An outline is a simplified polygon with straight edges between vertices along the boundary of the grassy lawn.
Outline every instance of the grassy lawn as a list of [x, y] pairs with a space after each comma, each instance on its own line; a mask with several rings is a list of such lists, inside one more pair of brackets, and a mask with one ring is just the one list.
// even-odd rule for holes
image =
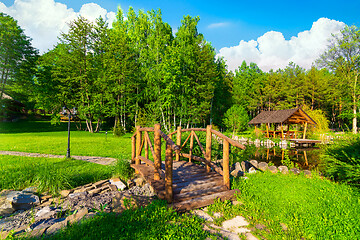
[[84, 161], [67, 159], [47, 158], [40, 158], [0, 155], [0, 170], [1, 174], [0, 179], [0, 191], [3, 189], [9, 189], [20, 190], [30, 186], [39, 186], [43, 191], [47, 191], [54, 193], [59, 190], [80, 186], [91, 182], [95, 182], [104, 179], [110, 178], [116, 171], [115, 166], [105, 166]]
[[208, 238], [217, 239], [202, 229], [202, 220], [196, 217], [185, 214], [180, 215], [170, 208], [167, 208], [167, 204], [163, 201], [158, 200], [153, 202], [149, 206], [136, 209], [125, 210], [121, 215], [113, 214], [100, 214], [93, 218], [82, 221], [81, 224], [75, 224], [69, 227], [63, 229], [57, 234], [47, 237], [42, 237], [45, 239], [65, 239], [69, 240], [86, 239], [133, 239], [145, 240], [154, 239], [194, 239], [199, 240]]
[[[248, 175], [248, 180], [238, 179], [233, 182], [233, 188], [238, 188], [242, 192], [236, 197], [244, 204], [234, 206], [226, 202], [219, 202], [208, 209], [211, 211], [220, 211], [224, 213], [224, 217], [218, 220], [219, 223], [238, 214], [245, 216], [253, 225], [262, 224], [266, 226], [266, 230], [256, 230], [256, 234], [267, 239], [359, 239], [360, 235], [360, 195], [358, 189], [347, 185], [339, 184], [317, 177], [310, 179], [303, 176], [296, 176], [292, 174], [285, 175], [266, 172]], [[286, 226], [287, 230], [284, 231], [281, 225]]]
[[[29, 152], [40, 153], [65, 155], [67, 148], [67, 125], [66, 123], [56, 126], [51, 125], [49, 121], [21, 121], [14, 123], [0, 123], [0, 150]], [[123, 159], [124, 158], [129, 159], [131, 156], [131, 134], [127, 134], [121, 137], [116, 137], [109, 131], [106, 138], [105, 132], [99, 133], [91, 133], [83, 131], [76, 131], [74, 128], [71, 132], [71, 145], [70, 147], [72, 155], [93, 156], [98, 156], [119, 158]]]

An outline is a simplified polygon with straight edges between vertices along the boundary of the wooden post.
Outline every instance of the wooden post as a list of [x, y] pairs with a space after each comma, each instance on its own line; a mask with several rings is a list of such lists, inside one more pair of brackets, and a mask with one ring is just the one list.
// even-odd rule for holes
[[[178, 126], [177, 131], [177, 138], [176, 143], [180, 148], [181, 146], [181, 126]], [[180, 160], [180, 156], [177, 152], [176, 154], [176, 161], [179, 161]]]
[[154, 153], [155, 151], [154, 162], [155, 169], [154, 172], [154, 180], [160, 180], [160, 176], [159, 171], [161, 167], [161, 136], [158, 130], [161, 130], [161, 125], [159, 124], [155, 124], [154, 127]]
[[306, 139], [306, 133], [307, 127], [307, 123], [306, 121], [304, 128], [303, 140], [304, 139]]
[[132, 146], [132, 154], [131, 159], [132, 163], [135, 163], [136, 153], [136, 138], [135, 136], [131, 138]]
[[266, 124], [266, 128], [267, 134], [267, 138], [269, 138], [269, 127], [267, 122]]
[[142, 135], [140, 130], [141, 126], [136, 126], [136, 153], [135, 164], [137, 165], [141, 164], [141, 162], [139, 158], [138, 158], [141, 154], [141, 142], [142, 138], [141, 135]]
[[194, 142], [194, 138], [193, 131], [191, 131], [190, 134], [191, 134], [190, 141], [190, 145], [189, 158], [189, 162], [192, 162], [192, 157], [191, 159], [192, 155]]
[[149, 159], [149, 145], [147, 140], [144, 135], [144, 139], [145, 143], [144, 141], [145, 153], [145, 158], [148, 159]]
[[172, 182], [173, 164], [172, 149], [170, 145], [168, 144], [166, 144], [166, 150], [165, 169], [165, 197], [168, 203], [172, 203], [173, 197], [173, 187]]
[[281, 139], [284, 139], [283, 126], [281, 122]]
[[[210, 163], [211, 161], [211, 153], [212, 137], [212, 132], [211, 134], [212, 125], [208, 125], [206, 129], [206, 158]], [[208, 165], [206, 165], [206, 172], [210, 172], [211, 171], [211, 167]]]
[[282, 160], [284, 160], [284, 155], [285, 151], [286, 150], [282, 149]]
[[229, 190], [230, 188], [230, 180], [229, 171], [230, 173], [229, 164], [229, 142], [224, 139], [223, 140], [223, 178], [224, 184]]
[[308, 161], [306, 151], [304, 151], [304, 157], [306, 166], [308, 166]]

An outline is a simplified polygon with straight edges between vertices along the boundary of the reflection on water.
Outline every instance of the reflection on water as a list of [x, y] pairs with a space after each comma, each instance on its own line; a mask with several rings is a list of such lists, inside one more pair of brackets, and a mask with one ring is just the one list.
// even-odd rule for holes
[[245, 150], [240, 151], [233, 148], [232, 157], [232, 163], [236, 162], [247, 161], [254, 159], [259, 162], [263, 162], [272, 163], [276, 166], [285, 165], [281, 163], [284, 159], [289, 158], [298, 168], [303, 170], [307, 169], [311, 170], [317, 168], [320, 160], [319, 159], [322, 149], [318, 148], [306, 148], [298, 149], [294, 148], [282, 149], [276, 146], [271, 148], [259, 147], [252, 145], [248, 145]]

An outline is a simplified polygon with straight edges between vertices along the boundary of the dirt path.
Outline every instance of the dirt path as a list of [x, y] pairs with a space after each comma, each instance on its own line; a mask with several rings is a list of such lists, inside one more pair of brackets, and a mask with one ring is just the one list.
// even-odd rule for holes
[[[77, 160], [80, 160], [94, 163], [104, 165], [109, 165], [115, 162], [118, 159], [106, 157], [86, 156], [73, 156], [75, 155], [71, 156], [71, 157]], [[26, 152], [8, 151], [0, 151], [0, 155], [10, 155], [17, 156], [36, 157], [56, 158], [65, 158], [65, 155], [54, 155], [50, 154], [30, 153]]]

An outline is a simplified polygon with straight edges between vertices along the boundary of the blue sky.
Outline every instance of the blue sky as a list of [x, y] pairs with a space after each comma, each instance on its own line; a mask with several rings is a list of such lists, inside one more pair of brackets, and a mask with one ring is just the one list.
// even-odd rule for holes
[[[359, 0], [349, 0], [337, 1], [333, 0], [321, 1], [312, 0], [292, 1], [225, 1], [190, 1], [186, 0], [164, 1], [155, 0], [151, 1], [142, 0], [138, 1], [122, 0], [55, 0], [55, 2], [66, 4], [67, 8], [72, 8], [75, 12], [79, 12], [83, 5], [89, 3], [95, 3], [109, 12], [116, 12], [118, 5], [126, 12], [130, 5], [137, 11], [140, 9], [147, 11], [153, 9], [161, 9], [163, 16], [163, 20], [171, 25], [175, 29], [179, 26], [184, 15], [199, 16], [200, 20], [198, 27], [198, 31], [204, 34], [206, 40], [212, 43], [218, 53], [223, 48], [229, 48], [238, 46], [241, 40], [248, 43], [252, 40], [257, 41], [258, 38], [269, 32], [273, 31], [281, 33], [286, 40], [290, 40], [293, 37], [297, 37], [299, 33], [310, 30], [315, 22], [322, 18], [333, 20], [349, 25], [355, 25], [360, 26], [360, 20], [359, 16], [360, 4]], [[16, 8], [13, 0], [0, 0], [6, 7], [5, 12], [14, 13], [16, 16], [16, 11], [20, 11], [20, 3]], [[16, 0], [19, 2], [36, 2], [35, 0]], [[38, 0], [37, 2], [43, 2], [47, 1], [54, 2], [54, 0]], [[18, 20], [20, 23], [25, 21]]]

